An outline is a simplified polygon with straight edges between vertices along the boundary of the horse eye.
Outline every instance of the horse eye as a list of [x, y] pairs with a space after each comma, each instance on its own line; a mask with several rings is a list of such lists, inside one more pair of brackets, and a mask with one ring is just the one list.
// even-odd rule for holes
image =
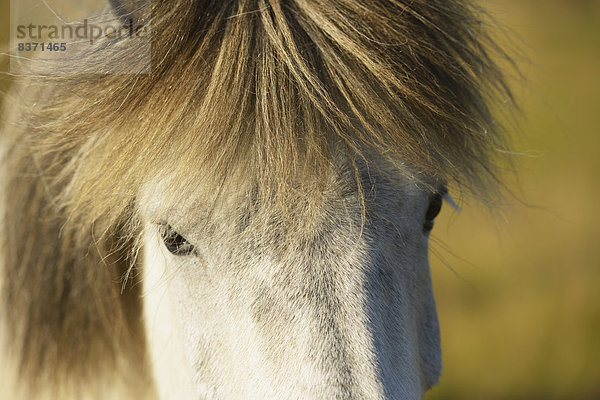
[[442, 206], [443, 198], [442, 193], [435, 193], [431, 199], [427, 210], [425, 216], [424, 227], [424, 231], [427, 233], [431, 231], [433, 227], [435, 218], [437, 217], [440, 212]]
[[174, 255], [179, 256], [184, 256], [189, 255], [195, 252], [195, 247], [186, 239], [178, 233], [169, 225], [164, 225], [161, 234], [164, 243], [166, 248]]

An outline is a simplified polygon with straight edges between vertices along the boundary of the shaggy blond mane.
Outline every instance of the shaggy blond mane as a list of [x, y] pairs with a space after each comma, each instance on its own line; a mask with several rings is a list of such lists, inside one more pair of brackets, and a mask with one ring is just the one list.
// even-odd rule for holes
[[[432, 176], [482, 194], [497, 184], [496, 164], [507, 144], [491, 108], [512, 98], [494, 58], [505, 56], [488, 34], [483, 13], [468, 0], [355, 1], [345, 0], [244, 0], [228, 1], [156, 0], [152, 10], [135, 10], [136, 19], [150, 24], [152, 33], [152, 62], [150, 74], [108, 75], [69, 74], [59, 77], [36, 78], [26, 89], [35, 103], [12, 106], [8, 114], [20, 116], [1, 129], [11, 148], [3, 167], [10, 178], [2, 199], [6, 206], [4, 233], [6, 314], [13, 327], [10, 340], [20, 362], [22, 378], [43, 385], [69, 381], [94, 382], [97, 371], [144, 361], [143, 334], [139, 325], [139, 292], [130, 284], [121, 295], [121, 275], [128, 270], [138, 225], [135, 210], [136, 195], [151, 177], [171, 174], [179, 184], [175, 191], [193, 188], [199, 177], [214, 179], [216, 192], [242, 171], [244, 179], [254, 182], [263, 205], [299, 194], [318, 198], [324, 172], [330, 167], [333, 148], [344, 148], [350, 160], [375, 152], [417, 182]], [[126, 40], [110, 44], [109, 59], [98, 60], [82, 50], [78, 61], [103, 63], [122, 70], [144, 58]], [[57, 67], [69, 69], [69, 64], [57, 60]]]

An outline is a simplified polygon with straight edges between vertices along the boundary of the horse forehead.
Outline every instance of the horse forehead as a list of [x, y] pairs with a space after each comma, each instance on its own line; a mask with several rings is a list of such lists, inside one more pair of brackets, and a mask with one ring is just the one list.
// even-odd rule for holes
[[[138, 196], [138, 208], [143, 218], [156, 222], [168, 222], [191, 234], [195, 231], [204, 230], [213, 225], [227, 224], [231, 226], [238, 224], [248, 224], [248, 220], [260, 215], [264, 223], [273, 218], [278, 218], [281, 210], [274, 204], [264, 204], [260, 214], [253, 205], [253, 189], [251, 184], [244, 182], [224, 188], [219, 188], [210, 182], [197, 181], [193, 188], [179, 190], [176, 183], [164, 177], [152, 180], [142, 187]], [[410, 217], [420, 214], [419, 210], [428, 197], [428, 191], [421, 188], [404, 175], [398, 173], [390, 174], [368, 171], [361, 171], [364, 196], [364, 203], [359, 200], [357, 187], [348, 179], [332, 179], [317, 206], [307, 207], [305, 202], [300, 201], [290, 207], [295, 217], [286, 220], [287, 225], [306, 224], [308, 219], [314, 219], [318, 231], [337, 222], [339, 230], [348, 228], [348, 224], [355, 224], [364, 217], [362, 212], [367, 211], [367, 217], [373, 222], [383, 216], [386, 221], [394, 221], [395, 229], [412, 221]]]

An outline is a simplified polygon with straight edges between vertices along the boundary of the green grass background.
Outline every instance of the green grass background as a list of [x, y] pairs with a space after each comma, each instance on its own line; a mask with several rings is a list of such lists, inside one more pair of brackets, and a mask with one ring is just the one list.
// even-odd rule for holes
[[[436, 225], [432, 247], [432, 272], [442, 331], [444, 370], [439, 385], [427, 394], [426, 400], [457, 399], [560, 399], [568, 400], [600, 399], [600, 149], [600, 0], [480, 0], [514, 36], [521, 54], [516, 58], [527, 82], [515, 80], [515, 92], [523, 110], [521, 125], [515, 132], [515, 147], [518, 153], [520, 199], [535, 207], [528, 207], [516, 202], [490, 214], [474, 201], [464, 200], [460, 215], [446, 207]], [[9, 23], [8, 0], [0, 0], [0, 52], [6, 52]], [[10, 78], [3, 73], [0, 77], [0, 90], [5, 92]], [[7, 72], [8, 60], [0, 58], [0, 69]]]

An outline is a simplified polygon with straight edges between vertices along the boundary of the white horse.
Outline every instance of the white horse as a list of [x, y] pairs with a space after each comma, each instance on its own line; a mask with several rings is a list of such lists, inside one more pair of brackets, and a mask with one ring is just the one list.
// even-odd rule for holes
[[140, 28], [151, 26], [152, 60], [149, 74], [86, 74], [87, 67], [127, 70], [145, 59], [132, 40], [105, 36], [93, 44], [77, 43], [68, 57], [31, 68], [62, 68], [62, 76], [22, 76], [7, 103], [3, 124], [2, 310], [4, 359], [12, 374], [1, 398], [58, 399], [71, 398], [258, 399], [418, 399], [437, 382], [441, 369], [440, 336], [428, 265], [428, 239], [449, 184], [482, 195], [493, 190], [497, 149], [505, 148], [502, 133], [491, 112], [492, 105], [511, 96], [490, 53], [503, 55], [487, 34], [481, 11], [466, 0], [378, 0], [374, 1], [310, 0], [155, 1], [151, 10], [141, 2], [111, 0], [109, 13]]

